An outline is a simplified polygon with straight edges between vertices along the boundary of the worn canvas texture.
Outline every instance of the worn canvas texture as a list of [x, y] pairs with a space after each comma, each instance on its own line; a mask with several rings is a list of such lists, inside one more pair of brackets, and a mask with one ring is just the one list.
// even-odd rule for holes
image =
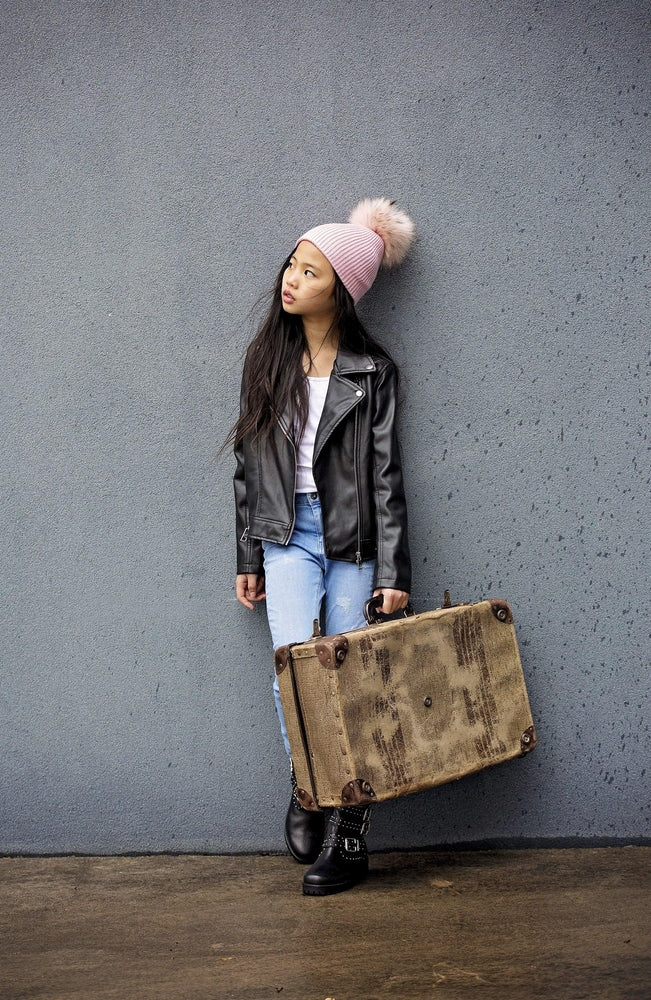
[[285, 717], [301, 798], [308, 808], [370, 803], [406, 795], [456, 779], [528, 752], [535, 746], [536, 738], [509, 604], [503, 601], [484, 601], [477, 604], [438, 609], [409, 617], [375, 624], [338, 636], [315, 639], [277, 651], [276, 666]]

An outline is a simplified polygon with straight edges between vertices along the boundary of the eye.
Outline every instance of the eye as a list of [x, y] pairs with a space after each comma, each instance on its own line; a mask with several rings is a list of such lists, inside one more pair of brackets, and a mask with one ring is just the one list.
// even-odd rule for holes
[[306, 269], [304, 273], [305, 273], [305, 275], [312, 277], [316, 277], [314, 273], [314, 272], [309, 269]]

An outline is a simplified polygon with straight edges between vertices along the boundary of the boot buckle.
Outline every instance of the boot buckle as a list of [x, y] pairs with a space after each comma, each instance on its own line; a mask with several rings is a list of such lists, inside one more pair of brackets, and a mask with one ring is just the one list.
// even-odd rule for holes
[[358, 839], [354, 838], [345, 838], [344, 843], [344, 847], [347, 853], [358, 853], [360, 850], [360, 843]]

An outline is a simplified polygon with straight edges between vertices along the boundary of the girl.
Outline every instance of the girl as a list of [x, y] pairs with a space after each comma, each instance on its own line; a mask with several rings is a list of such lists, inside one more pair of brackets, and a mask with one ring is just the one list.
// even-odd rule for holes
[[[363, 626], [363, 604], [372, 595], [382, 595], [382, 611], [388, 615], [407, 605], [411, 578], [406, 509], [395, 423], [397, 374], [389, 354], [369, 336], [355, 312], [355, 304], [372, 285], [381, 263], [389, 267], [401, 262], [412, 240], [413, 222], [385, 198], [361, 201], [346, 224], [322, 224], [303, 234], [285, 261], [274, 287], [270, 310], [247, 352], [243, 374], [240, 417], [232, 432], [237, 465], [234, 479], [238, 546], [236, 595], [248, 610], [265, 598], [274, 648], [311, 637], [314, 620], [324, 615], [327, 636]], [[369, 810], [359, 807], [333, 809], [326, 826], [323, 813], [302, 809], [292, 768], [292, 794], [285, 824], [285, 838], [290, 853], [300, 862], [312, 865], [302, 880], [305, 895], [324, 895], [348, 889], [366, 875], [368, 858], [364, 835], [368, 828]], [[273, 684], [285, 749], [290, 753], [277, 681]]]

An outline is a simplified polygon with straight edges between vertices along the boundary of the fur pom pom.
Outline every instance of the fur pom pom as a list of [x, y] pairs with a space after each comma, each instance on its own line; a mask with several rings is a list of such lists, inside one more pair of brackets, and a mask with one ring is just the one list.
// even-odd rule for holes
[[384, 197], [373, 199], [364, 199], [352, 211], [349, 218], [350, 223], [363, 226], [377, 233], [383, 241], [385, 249], [381, 264], [386, 267], [396, 266], [403, 260], [412, 243], [414, 231], [414, 224], [406, 214], [396, 207], [395, 203]]

